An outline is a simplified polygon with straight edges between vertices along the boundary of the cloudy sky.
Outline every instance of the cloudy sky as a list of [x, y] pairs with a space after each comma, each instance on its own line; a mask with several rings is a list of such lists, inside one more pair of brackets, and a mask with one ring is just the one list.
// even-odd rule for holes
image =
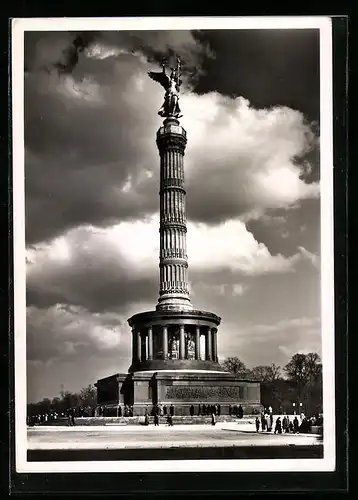
[[295, 352], [320, 351], [320, 295], [319, 72], [319, 30], [221, 30], [201, 32], [180, 31], [138, 32], [25, 32], [25, 165], [27, 265], [27, 373], [29, 402], [58, 395], [61, 389], [77, 390], [108, 375], [129, 370], [131, 337], [127, 319], [134, 313], [155, 308], [158, 296], [158, 261], [159, 159], [154, 138], [162, 120], [157, 114], [163, 98], [162, 88], [147, 76], [148, 70], [160, 70], [157, 63], [164, 54], [176, 53], [182, 57], [184, 73], [181, 106], [184, 115], [181, 121], [188, 135], [185, 165], [187, 196], [189, 277], [194, 307], [214, 312], [223, 318], [218, 337], [220, 359], [236, 355], [250, 367], [273, 362], [283, 366]]

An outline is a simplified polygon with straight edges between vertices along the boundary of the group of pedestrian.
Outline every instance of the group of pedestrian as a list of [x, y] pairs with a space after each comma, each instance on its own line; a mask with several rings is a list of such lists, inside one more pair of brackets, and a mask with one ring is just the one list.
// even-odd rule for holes
[[[162, 416], [166, 416], [167, 423], [169, 426], [173, 426], [173, 418], [175, 410], [173, 404], [171, 404], [169, 408], [169, 409], [164, 405], [165, 406], [159, 405], [157, 405], [153, 407], [151, 412], [153, 417], [154, 425], [155, 426], [159, 426], [159, 417]], [[144, 425], [149, 425], [150, 421], [148, 408], [145, 409], [144, 421]]]
[[64, 413], [50, 412], [49, 413], [45, 412], [46, 413], [41, 413], [34, 415], [29, 415], [27, 418], [27, 423], [29, 426], [42, 425], [40, 424], [46, 425], [46, 424], [57, 420], [62, 417], [62, 418], [66, 417]]
[[272, 409], [273, 408], [269, 407], [268, 411], [262, 413], [260, 417], [256, 417], [255, 422], [256, 428], [256, 432], [272, 432], [273, 429], [274, 434], [291, 433], [291, 434], [306, 433], [310, 433], [312, 430], [312, 424], [316, 421], [312, 418], [307, 417], [302, 414], [299, 421], [298, 415], [295, 415], [292, 421], [288, 415], [284, 414], [283, 417], [279, 416], [276, 419], [274, 429], [273, 428], [273, 416]]
[[230, 405], [229, 408], [229, 415], [232, 416], [236, 416], [240, 419], [243, 418], [244, 412], [244, 411], [241, 405]]
[[[209, 416], [214, 414], [216, 416], [220, 416], [221, 412], [221, 408], [220, 404], [210, 404], [212, 405], [204, 404], [200, 405], [199, 403], [198, 408], [198, 416]], [[191, 415], [194, 415], [194, 406], [192, 405], [190, 412]]]

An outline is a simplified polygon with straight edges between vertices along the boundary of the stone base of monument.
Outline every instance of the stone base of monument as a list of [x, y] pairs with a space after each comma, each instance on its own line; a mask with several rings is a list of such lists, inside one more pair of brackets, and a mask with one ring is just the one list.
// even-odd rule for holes
[[246, 415], [259, 413], [261, 409], [260, 396], [260, 383], [252, 380], [244, 380], [230, 373], [210, 371], [161, 370], [156, 372], [149, 371], [137, 372], [126, 375], [119, 374], [97, 381], [98, 399], [98, 404], [112, 412], [116, 406], [120, 407], [122, 412], [125, 405], [133, 406], [133, 415], [143, 416], [147, 410], [150, 414], [155, 405], [165, 406], [168, 413], [173, 409], [176, 416], [189, 416], [192, 410], [196, 416], [203, 413], [203, 406], [220, 405], [220, 415], [227, 415], [236, 407], [240, 405]]

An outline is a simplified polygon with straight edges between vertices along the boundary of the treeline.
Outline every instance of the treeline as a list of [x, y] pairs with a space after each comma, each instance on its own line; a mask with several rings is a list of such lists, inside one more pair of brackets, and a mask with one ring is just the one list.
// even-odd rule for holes
[[[240, 376], [261, 382], [261, 403], [265, 408], [272, 407], [274, 412], [300, 413], [303, 411], [307, 416], [322, 412], [322, 365], [319, 355], [315, 353], [302, 354], [297, 352], [291, 359], [288, 364], [282, 368], [276, 364], [256, 366], [249, 370], [238, 357], [229, 357], [221, 364], [225, 369]], [[41, 414], [65, 414], [69, 408], [76, 408], [79, 414], [91, 416], [97, 404], [97, 390], [95, 386], [90, 385], [77, 393], [66, 391], [61, 393], [60, 397], [50, 399], [46, 398], [39, 402], [27, 404], [28, 416], [35, 416]]]
[[97, 388], [93, 385], [89, 385], [88, 387], [81, 389], [81, 391], [77, 393], [66, 391], [61, 393], [60, 397], [56, 397], [52, 399], [46, 398], [39, 402], [35, 403], [28, 403], [27, 408], [29, 417], [33, 417], [37, 415], [51, 414], [56, 413], [59, 415], [64, 414], [71, 408], [76, 408], [85, 416], [92, 416], [93, 410], [97, 404]]
[[221, 364], [225, 369], [245, 378], [253, 380], [257, 380], [261, 382], [261, 402], [265, 408], [272, 407], [275, 412], [299, 413], [303, 412], [307, 415], [313, 415], [317, 413], [322, 413], [322, 365], [320, 357], [317, 353], [309, 353], [307, 354], [297, 353], [291, 359], [283, 368], [275, 364], [267, 365], [261, 365], [248, 369], [242, 361], [236, 357], [229, 357]]

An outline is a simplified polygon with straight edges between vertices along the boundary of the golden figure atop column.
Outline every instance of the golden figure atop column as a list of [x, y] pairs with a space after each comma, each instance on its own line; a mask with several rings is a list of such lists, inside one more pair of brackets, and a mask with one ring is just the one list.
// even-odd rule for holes
[[182, 117], [179, 105], [179, 99], [180, 87], [182, 82], [180, 79], [180, 69], [181, 67], [180, 58], [177, 58], [176, 68], [171, 68], [170, 76], [166, 74], [166, 60], [163, 58], [162, 65], [162, 72], [148, 72], [149, 76], [155, 81], [161, 84], [165, 91], [164, 103], [159, 110], [158, 114], [163, 117], [169, 117], [178, 118]]

